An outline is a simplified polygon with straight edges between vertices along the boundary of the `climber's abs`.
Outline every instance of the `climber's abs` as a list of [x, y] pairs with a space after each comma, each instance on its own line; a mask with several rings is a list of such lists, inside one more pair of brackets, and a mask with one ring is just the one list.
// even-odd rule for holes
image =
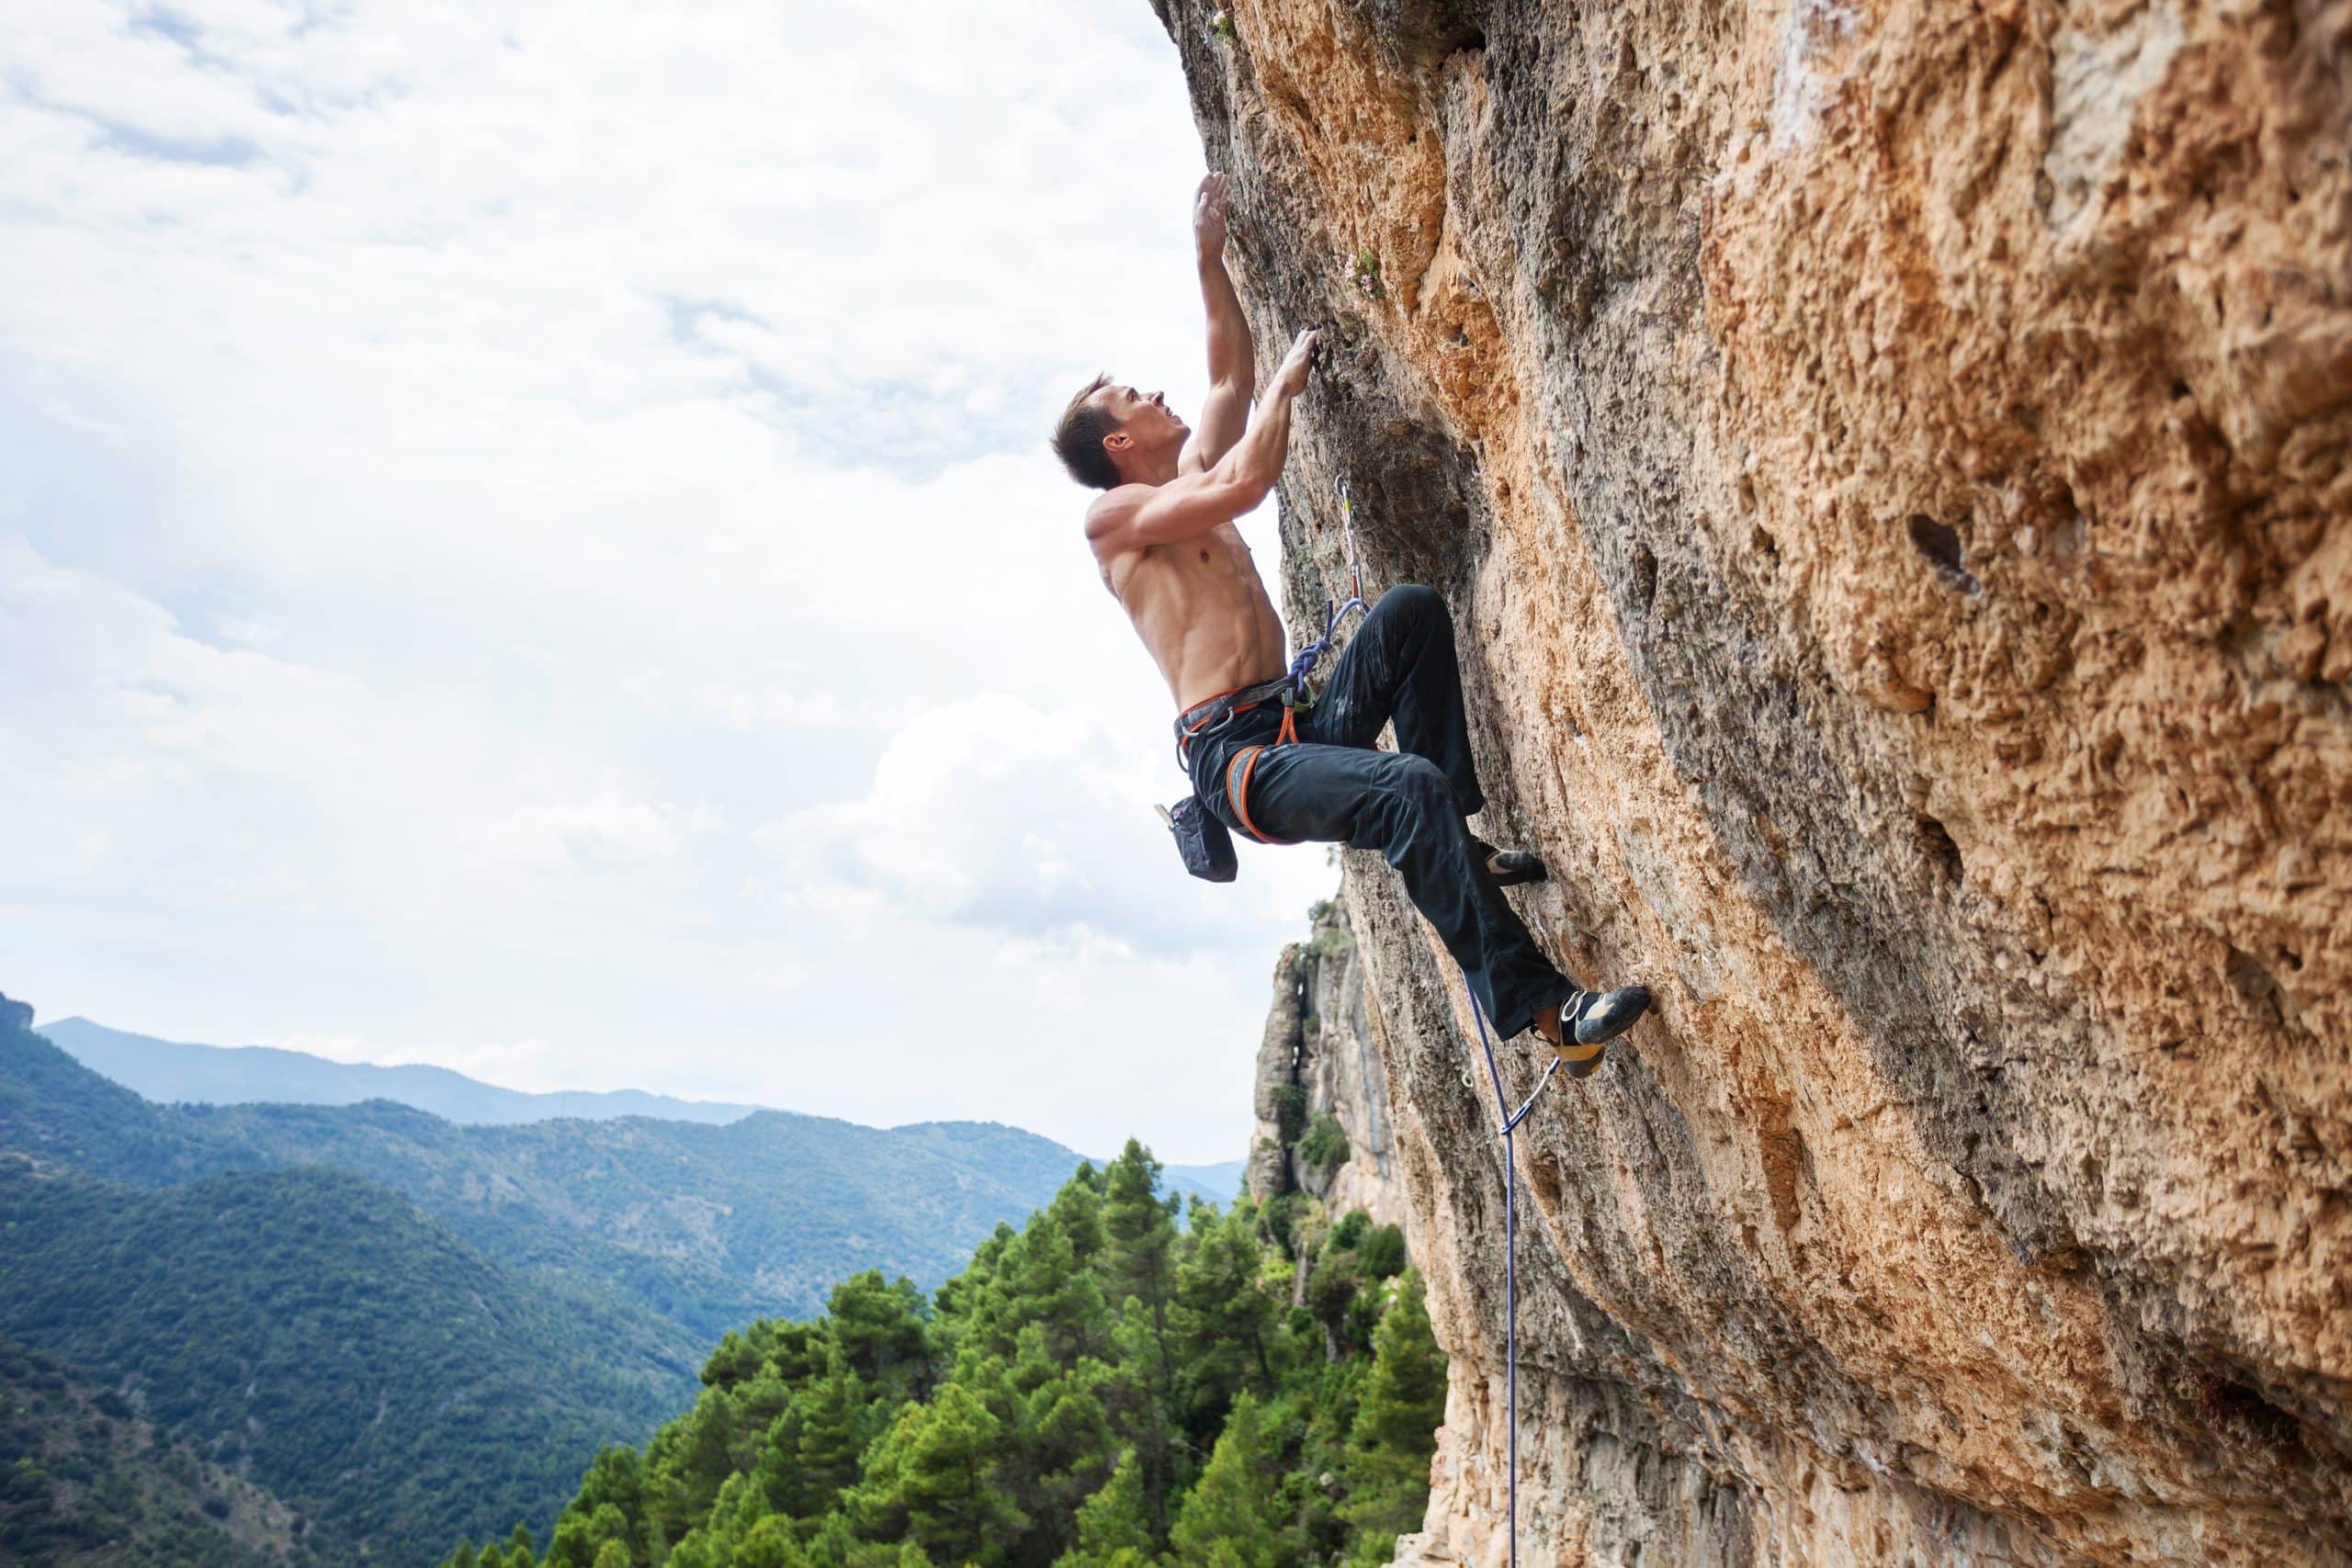
[[1281, 674], [1286, 659], [1283, 629], [1238, 529], [1227, 523], [1193, 538], [1148, 547], [1120, 558], [1104, 576], [1166, 678], [1180, 710], [1217, 693]]

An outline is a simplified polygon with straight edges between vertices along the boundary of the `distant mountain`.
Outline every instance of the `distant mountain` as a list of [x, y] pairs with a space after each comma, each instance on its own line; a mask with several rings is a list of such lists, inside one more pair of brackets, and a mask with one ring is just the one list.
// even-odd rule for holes
[[639, 1119], [465, 1128], [404, 1107], [378, 1101], [354, 1107], [249, 1106], [157, 1108], [170, 1125], [198, 1142], [199, 1167], [328, 1165], [357, 1172], [402, 1192], [493, 1256], [590, 1290], [617, 1285], [684, 1329], [680, 1346], [699, 1346], [752, 1316], [813, 1314], [836, 1281], [868, 1267], [909, 1275], [927, 1288], [946, 1278], [999, 1221], [1020, 1222], [1065, 1181], [1080, 1156], [1046, 1139], [989, 1123], [924, 1123], [884, 1131], [831, 1120], [767, 1111], [724, 1127]]
[[1054, 1194], [1080, 1156], [1049, 1140], [992, 1123], [924, 1122], [886, 1131], [825, 1119], [765, 1111], [725, 1126], [639, 1119], [467, 1127], [386, 1100], [343, 1107], [293, 1105], [157, 1106], [99, 1077], [36, 1034], [0, 1028], [0, 1145], [40, 1164], [151, 1189], [227, 1172], [322, 1165], [357, 1173], [407, 1196], [491, 1257], [588, 1299], [628, 1304], [688, 1375], [702, 1345], [752, 1316], [813, 1314], [834, 1282], [866, 1267], [909, 1275], [927, 1288], [948, 1276], [1000, 1221], [1018, 1222]]
[[602, 1120], [633, 1115], [722, 1125], [759, 1111], [754, 1105], [684, 1100], [639, 1090], [526, 1092], [490, 1085], [447, 1068], [424, 1065], [382, 1066], [342, 1063], [300, 1052], [266, 1046], [227, 1047], [171, 1042], [107, 1028], [74, 1016], [42, 1024], [38, 1031], [88, 1067], [150, 1100], [164, 1103], [279, 1103], [343, 1105], [386, 1099], [464, 1124], [515, 1124], [559, 1119]]
[[130, 1402], [111, 1389], [100, 1389], [60, 1361], [0, 1335], [0, 1562], [41, 1564], [48, 1568], [315, 1568], [321, 1562], [307, 1547], [300, 1517], [277, 1497], [198, 1455], [193, 1445], [142, 1418]]
[[[40, 1025], [39, 1032], [90, 1069], [144, 1098], [163, 1104], [346, 1106], [385, 1100], [463, 1125], [516, 1125], [559, 1120], [607, 1121], [634, 1116], [724, 1126], [764, 1111], [751, 1104], [687, 1100], [639, 1090], [526, 1092], [500, 1088], [438, 1066], [348, 1064], [272, 1046], [229, 1047], [171, 1042], [108, 1028], [74, 1016]], [[1164, 1168], [1168, 1190], [1228, 1204], [1240, 1191], [1243, 1160]], [[1056, 1182], [1080, 1156], [1057, 1145], [1050, 1145], [1061, 1162]], [[959, 1264], [964, 1253], [958, 1250], [945, 1266]]]

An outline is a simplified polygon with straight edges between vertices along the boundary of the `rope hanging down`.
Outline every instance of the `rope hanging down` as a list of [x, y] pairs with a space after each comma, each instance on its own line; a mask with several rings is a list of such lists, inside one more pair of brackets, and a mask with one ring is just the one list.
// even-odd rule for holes
[[[1516, 1377], [1516, 1189], [1515, 1133], [1562, 1064], [1555, 1055], [1524, 1101], [1512, 1110], [1504, 1088], [1483, 1010], [1463, 969], [1463, 982], [1491, 1082], [1503, 1146], [1506, 1179], [1506, 1309], [1508, 1451], [1507, 1562], [1510, 1568], [1516, 1568], [1517, 1459]], [[1351, 610], [1366, 608], [1362, 596], [1361, 576], [1352, 533], [1351, 500], [1346, 480], [1340, 480], [1339, 490], [1343, 533], [1351, 575], [1351, 597], [1335, 607], [1327, 598], [1327, 621], [1323, 637], [1302, 649], [1291, 666], [1283, 724], [1285, 739], [1289, 738], [1293, 709], [1305, 694], [1305, 681], [1327, 648], [1340, 622]]]
[[1327, 598], [1326, 626], [1322, 637], [1302, 648], [1287, 671], [1287, 685], [1283, 697], [1284, 711], [1277, 744], [1295, 740], [1295, 718], [1296, 710], [1312, 703], [1306, 682], [1333, 638], [1340, 622], [1353, 610], [1369, 610], [1362, 596], [1361, 579], [1353, 544], [1351, 496], [1346, 479], [1339, 481], [1341, 520], [1351, 574], [1351, 598], [1338, 604]]
[[1466, 971], [1463, 972], [1464, 984], [1492, 1084], [1503, 1145], [1506, 1178], [1506, 1295], [1508, 1449], [1509, 1457], [1507, 1542], [1509, 1568], [1516, 1568], [1517, 1431], [1515, 1229], [1516, 1192], [1515, 1132], [1561, 1065], [1556, 1055], [1545, 1069], [1535, 1087], [1515, 1111], [1510, 1108], [1481, 1006], [1474, 993], [1470, 993]]

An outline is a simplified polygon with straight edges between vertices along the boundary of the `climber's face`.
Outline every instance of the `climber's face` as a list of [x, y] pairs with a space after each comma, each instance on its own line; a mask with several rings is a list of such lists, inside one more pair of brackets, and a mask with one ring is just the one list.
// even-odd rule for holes
[[1094, 402], [1120, 423], [1120, 429], [1105, 438], [1105, 446], [1117, 462], [1136, 457], [1153, 457], [1180, 449], [1191, 430], [1182, 419], [1168, 409], [1163, 391], [1144, 392], [1132, 386], [1108, 385], [1095, 395]]

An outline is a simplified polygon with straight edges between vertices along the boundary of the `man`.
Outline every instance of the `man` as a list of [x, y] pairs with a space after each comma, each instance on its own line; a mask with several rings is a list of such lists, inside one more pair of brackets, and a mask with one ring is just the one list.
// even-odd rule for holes
[[[1577, 1077], [1598, 1069], [1607, 1042], [1631, 1026], [1651, 999], [1638, 985], [1600, 993], [1578, 988], [1544, 956], [1499, 889], [1545, 874], [1534, 855], [1498, 850], [1471, 835], [1464, 819], [1483, 805], [1471, 758], [1450, 617], [1441, 596], [1423, 585], [1400, 586], [1383, 596], [1338, 660], [1315, 705], [1289, 715], [1280, 701], [1286, 668], [1284, 630], [1233, 520], [1259, 505], [1278, 479], [1286, 456], [1291, 408], [1306, 386], [1317, 333], [1301, 333], [1277, 371], [1254, 426], [1245, 427], [1254, 383], [1253, 343], [1221, 256], [1227, 236], [1225, 175], [1208, 175], [1195, 196], [1194, 230], [1208, 322], [1210, 386], [1197, 432], [1167, 407], [1164, 397], [1098, 377], [1070, 401], [1053, 442], [1075, 479], [1106, 491], [1089, 507], [1086, 531], [1102, 576], [1166, 677], [1177, 705], [1179, 748], [1198, 796], [1227, 826], [1261, 842], [1334, 840], [1383, 852], [1464, 972], [1476, 998], [1502, 1038], [1533, 1027]], [[1394, 719], [1399, 752], [1374, 750], [1380, 728]]]

